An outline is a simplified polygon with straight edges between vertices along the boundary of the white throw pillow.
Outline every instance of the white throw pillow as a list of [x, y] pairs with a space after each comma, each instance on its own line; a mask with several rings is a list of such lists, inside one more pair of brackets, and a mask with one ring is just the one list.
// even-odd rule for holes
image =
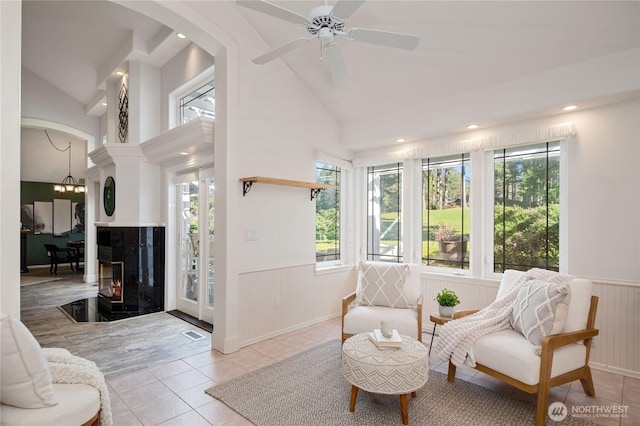
[[396, 308], [409, 308], [410, 304], [404, 292], [405, 282], [405, 278], [409, 269], [409, 265], [405, 264], [401, 264], [377, 262], [360, 262], [357, 287], [357, 300], [359, 305], [374, 306], [382, 306]]
[[539, 280], [530, 280], [522, 286], [517, 295], [510, 321], [512, 327], [523, 335], [534, 345], [540, 346], [545, 336], [560, 333], [566, 320], [570, 293], [569, 287], [565, 284], [550, 283]]
[[28, 329], [18, 320], [4, 314], [0, 314], [1, 332], [1, 369], [0, 373], [1, 393], [0, 397], [2, 404], [10, 405], [23, 408], [42, 408], [56, 405], [58, 402], [55, 395], [49, 368], [40, 346]]

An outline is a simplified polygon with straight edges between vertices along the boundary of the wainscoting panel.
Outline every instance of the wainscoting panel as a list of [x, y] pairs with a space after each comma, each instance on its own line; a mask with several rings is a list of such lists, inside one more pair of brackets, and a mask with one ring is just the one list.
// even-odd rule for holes
[[242, 273], [239, 277], [239, 294], [241, 310], [240, 345], [244, 346], [340, 315], [341, 308], [341, 298], [355, 289], [355, 269], [338, 269], [334, 272], [326, 272], [316, 273], [314, 264], [291, 266]]
[[490, 304], [494, 301], [498, 290], [499, 282], [494, 280], [485, 280], [459, 276], [422, 273], [421, 288], [424, 296], [423, 309], [423, 330], [431, 332], [433, 325], [429, 320], [429, 315], [438, 312], [438, 304], [435, 300], [436, 294], [445, 288], [455, 291], [462, 303], [454, 308], [460, 310], [480, 309]]
[[595, 345], [592, 349], [591, 359], [595, 367], [615, 371], [640, 378], [640, 283], [612, 282], [595, 279], [591, 279], [594, 283], [594, 295], [599, 297], [598, 310], [596, 320], [596, 326], [600, 331], [599, 335], [594, 340]]

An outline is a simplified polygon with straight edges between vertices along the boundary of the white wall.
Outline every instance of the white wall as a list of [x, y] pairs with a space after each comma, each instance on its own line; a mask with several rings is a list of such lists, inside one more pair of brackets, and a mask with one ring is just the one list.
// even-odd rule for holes
[[[42, 129], [29, 128], [23, 127], [21, 131], [20, 145], [21, 155], [21, 181], [60, 183], [67, 175], [69, 152], [59, 152], [51, 145]], [[86, 157], [87, 151], [86, 142], [56, 131], [48, 131], [50, 137], [57, 148], [65, 149], [71, 140], [71, 175], [78, 180], [83, 178], [86, 165]]]
[[99, 119], [95, 117], [86, 116], [84, 105], [53, 86], [41, 78], [22, 67], [22, 101], [21, 116], [24, 118], [33, 118], [45, 120], [66, 125], [97, 137], [99, 133]]
[[19, 145], [21, 96], [20, 90], [21, 42], [21, 2], [0, 2], [0, 56], [2, 65], [0, 75], [0, 100], [2, 104], [0, 111], [0, 194], [0, 267], [0, 311], [16, 318], [20, 318], [20, 274], [19, 270], [20, 256], [18, 248], [20, 244], [19, 224], [20, 220], [19, 206], [20, 200], [20, 149]]

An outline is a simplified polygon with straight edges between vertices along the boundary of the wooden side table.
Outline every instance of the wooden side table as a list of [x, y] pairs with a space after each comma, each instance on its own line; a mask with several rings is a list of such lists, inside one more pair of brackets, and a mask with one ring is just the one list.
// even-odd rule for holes
[[439, 325], [443, 325], [448, 322], [454, 319], [452, 318], [454, 317], [445, 317], [441, 316], [438, 314], [430, 314], [430, 321], [434, 323], [434, 327], [433, 328], [431, 341], [429, 349], [429, 356], [431, 351], [435, 334], [436, 326]]

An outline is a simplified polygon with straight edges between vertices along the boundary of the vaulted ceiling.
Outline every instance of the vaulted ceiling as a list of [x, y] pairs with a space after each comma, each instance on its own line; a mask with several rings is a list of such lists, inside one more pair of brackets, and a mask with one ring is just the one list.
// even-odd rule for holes
[[[393, 113], [401, 109], [430, 105], [449, 104], [467, 94], [510, 82], [526, 81], [528, 77], [554, 73], [578, 64], [640, 48], [640, 2], [592, 1], [470, 2], [392, 1], [368, 0], [347, 20], [347, 28], [358, 27], [419, 35], [420, 41], [416, 50], [406, 51], [338, 38], [349, 75], [339, 86], [333, 85], [328, 69], [321, 59], [319, 44], [317, 40], [274, 61], [283, 61], [292, 71], [343, 125]], [[23, 1], [23, 66], [86, 105], [95, 102], [97, 89], [106, 68], [122, 44], [130, 37], [149, 43], [170, 31], [157, 22], [111, 2], [99, 1], [67, 2], [45, 1]], [[229, 19], [246, 19], [264, 41], [265, 52], [295, 38], [309, 35], [305, 28], [234, 4], [238, 13]], [[167, 37], [166, 42], [146, 59], [160, 65], [185, 46], [186, 42]], [[303, 15], [323, 1], [272, 1], [277, 5]], [[461, 114], [460, 122], [453, 121], [423, 136], [461, 131], [470, 114]], [[519, 119], [550, 113], [539, 104], [529, 112], [524, 108], [517, 112]], [[587, 100], [590, 106], [638, 93], [607, 95]], [[204, 3], [192, 2], [194, 9], [205, 8]], [[473, 105], [480, 112], [483, 105]]]

